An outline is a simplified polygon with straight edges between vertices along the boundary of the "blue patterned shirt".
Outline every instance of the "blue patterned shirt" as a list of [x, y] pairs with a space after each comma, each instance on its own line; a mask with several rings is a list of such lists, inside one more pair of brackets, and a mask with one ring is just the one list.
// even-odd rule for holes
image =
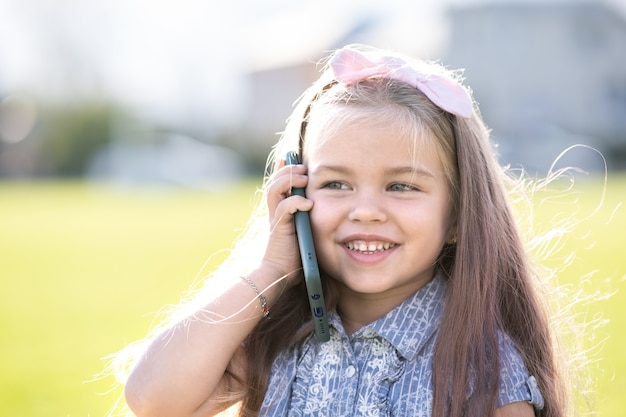
[[[432, 378], [437, 326], [441, 316], [445, 289], [445, 280], [437, 275], [433, 280], [388, 314], [349, 336], [345, 333], [339, 316], [333, 311], [329, 316], [331, 340], [321, 344], [313, 335], [301, 345], [284, 350], [274, 361], [268, 390], [260, 412], [260, 417], [333, 416], [431, 416], [433, 391]], [[540, 410], [543, 406], [543, 399], [534, 378], [528, 374], [520, 355], [509, 338], [504, 336], [500, 345], [501, 367], [498, 406], [525, 400]]]

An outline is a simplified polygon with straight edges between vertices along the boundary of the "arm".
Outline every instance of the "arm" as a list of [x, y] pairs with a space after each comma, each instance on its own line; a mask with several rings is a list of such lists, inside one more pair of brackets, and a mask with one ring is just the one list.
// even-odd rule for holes
[[[207, 415], [203, 412], [213, 408], [210, 400], [227, 388], [227, 380], [223, 375], [247, 335], [263, 316], [258, 304], [249, 302], [255, 294], [245, 281], [236, 282], [213, 303], [207, 305], [204, 310], [214, 313], [210, 315], [201, 311], [158, 336], [152, 342], [131, 373], [125, 387], [126, 402], [137, 416], [184, 416]], [[276, 274], [261, 269], [250, 275], [260, 289], [268, 286], [270, 279], [265, 278]], [[209, 318], [218, 316], [232, 317], [225, 322], [215, 323]], [[270, 304], [275, 299], [271, 294], [266, 295]], [[246, 369], [234, 369], [239, 374]]]
[[494, 414], [495, 417], [535, 417], [534, 410], [532, 405], [526, 402], [513, 402], [515, 403], [510, 403], [501, 407], [497, 408]]
[[[125, 397], [130, 408], [139, 417], [174, 416], [178, 417], [211, 415], [218, 410], [215, 399], [229, 390], [240, 388], [233, 385], [233, 379], [224, 375], [227, 368], [239, 376], [246, 375], [241, 347], [242, 343], [250, 332], [263, 317], [263, 313], [255, 297], [254, 290], [242, 279], [234, 277], [232, 284], [218, 297], [209, 302], [189, 318], [175, 325], [153, 340], [130, 374], [125, 387]], [[298, 210], [310, 210], [313, 203], [300, 196], [285, 198], [291, 186], [305, 186], [307, 179], [302, 166], [278, 170], [271, 181], [267, 201], [270, 214], [270, 236], [261, 265], [247, 275], [265, 296], [270, 307], [286, 285], [290, 285], [298, 274], [292, 273], [301, 269], [292, 215]], [[271, 285], [283, 277], [289, 277], [276, 285]], [[228, 318], [217, 322], [214, 317]]]

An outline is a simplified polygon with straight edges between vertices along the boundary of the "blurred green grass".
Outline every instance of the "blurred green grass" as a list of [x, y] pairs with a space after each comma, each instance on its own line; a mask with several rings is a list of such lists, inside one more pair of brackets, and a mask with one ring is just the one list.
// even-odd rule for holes
[[[208, 257], [213, 255], [207, 270], [224, 258], [225, 252], [242, 229], [253, 206], [254, 190], [261, 182], [250, 181], [212, 192], [164, 188], [119, 188], [79, 182], [0, 183], [0, 317], [2, 364], [0, 368], [0, 416], [85, 417], [105, 416], [120, 393], [112, 378], [93, 379], [104, 367], [103, 358], [146, 334], [157, 312], [165, 305], [174, 304], [195, 279]], [[596, 353], [600, 361], [591, 367], [597, 382], [595, 411], [602, 417], [621, 417], [626, 401], [622, 391], [626, 384], [626, 335], [626, 296], [625, 207], [616, 209], [626, 194], [626, 175], [609, 177], [606, 203], [591, 219], [583, 222], [573, 237], [566, 242], [562, 252], [575, 251], [574, 261], [559, 277], [560, 282], [576, 284], [583, 276], [587, 276], [586, 291], [616, 292], [609, 300], [583, 307], [590, 318], [600, 313], [611, 322], [594, 333], [590, 345], [608, 337]], [[599, 201], [602, 183], [596, 179], [578, 184], [580, 214], [590, 213]], [[541, 207], [536, 216], [548, 223], [556, 208], [568, 212], [572, 206], [562, 207], [558, 205]]]
[[101, 359], [145, 335], [158, 311], [167, 304], [177, 303], [210, 255], [216, 254], [211, 260], [218, 263], [225, 256], [219, 251], [228, 247], [244, 226], [253, 205], [255, 183], [246, 183], [227, 190], [208, 192], [161, 189], [116, 188], [82, 183], [8, 183], [0, 185], [0, 274], [2, 285], [0, 293], [0, 347], [2, 354], [0, 377], [0, 416], [104, 416], [120, 392], [103, 395], [114, 385], [112, 379], [88, 382], [104, 368]]

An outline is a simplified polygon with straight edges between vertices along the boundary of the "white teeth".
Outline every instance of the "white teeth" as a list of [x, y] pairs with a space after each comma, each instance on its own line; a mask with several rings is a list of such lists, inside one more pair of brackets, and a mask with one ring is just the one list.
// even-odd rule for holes
[[387, 250], [394, 247], [395, 245], [394, 243], [384, 242], [375, 242], [355, 241], [351, 241], [346, 243], [348, 249], [365, 253], [371, 253], [379, 251]]

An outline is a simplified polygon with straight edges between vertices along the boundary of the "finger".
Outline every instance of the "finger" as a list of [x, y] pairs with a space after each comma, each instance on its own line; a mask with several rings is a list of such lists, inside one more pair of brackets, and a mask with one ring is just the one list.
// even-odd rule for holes
[[276, 163], [274, 169], [275, 171], [281, 168], [286, 165], [286, 160], [284, 159], [279, 159]]
[[267, 200], [268, 208], [271, 212], [275, 210], [277, 205], [283, 200], [291, 196], [291, 189], [294, 187], [306, 187], [309, 178], [306, 175], [298, 174], [297, 171], [292, 172], [288, 172], [288, 170], [281, 170], [271, 181], [268, 186]]
[[270, 220], [273, 227], [280, 225], [292, 223], [293, 219], [293, 215], [298, 211], [310, 211], [313, 206], [313, 202], [303, 197], [294, 195], [281, 201], [273, 212], [270, 212]]
[[285, 165], [283, 160], [282, 163], [273, 172], [270, 177], [269, 181], [271, 182], [280, 177], [287, 175], [292, 175], [297, 174], [302, 175], [306, 174], [307, 170], [305, 166], [300, 164], [298, 165]]

